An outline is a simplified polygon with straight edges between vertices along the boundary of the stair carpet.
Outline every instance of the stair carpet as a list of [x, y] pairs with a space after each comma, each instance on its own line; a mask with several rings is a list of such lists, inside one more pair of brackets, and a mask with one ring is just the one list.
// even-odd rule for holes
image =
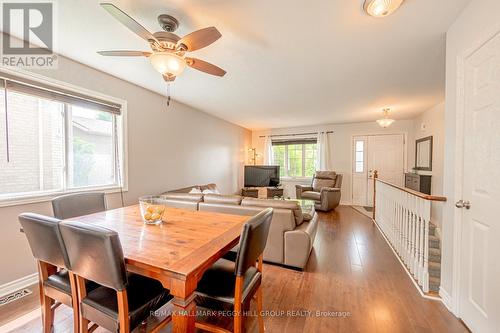
[[441, 257], [440, 240], [436, 233], [436, 226], [430, 222], [429, 227], [429, 260], [428, 264], [429, 274], [429, 292], [439, 292], [441, 273]]

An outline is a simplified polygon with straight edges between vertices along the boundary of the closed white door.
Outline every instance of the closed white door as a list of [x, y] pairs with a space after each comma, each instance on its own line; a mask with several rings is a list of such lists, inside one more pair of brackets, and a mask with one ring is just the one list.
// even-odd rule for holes
[[[374, 182], [373, 178], [375, 169], [378, 171], [379, 178], [399, 186], [403, 186], [404, 170], [404, 134], [391, 134], [389, 135], [375, 135], [354, 137], [353, 146], [353, 172], [352, 197], [353, 205], [369, 206], [373, 206], [373, 190]], [[363, 155], [360, 154], [356, 146], [359, 142], [364, 142], [364, 148]], [[363, 156], [363, 169], [359, 168], [357, 173], [356, 168], [360, 166], [359, 157]]]
[[497, 214], [500, 204], [500, 33], [480, 47], [464, 61], [464, 148], [463, 199], [455, 204], [462, 212], [462, 227], [459, 312], [463, 320], [473, 332], [500, 332], [500, 219]]
[[[401, 133], [394, 135], [385, 135], [369, 136], [368, 141], [368, 152], [367, 156], [368, 176], [368, 189], [369, 193], [373, 193], [374, 186], [373, 173], [376, 169], [379, 179], [389, 182], [398, 186], [403, 186], [404, 178], [404, 137]], [[368, 195], [368, 206], [373, 206], [373, 195]]]

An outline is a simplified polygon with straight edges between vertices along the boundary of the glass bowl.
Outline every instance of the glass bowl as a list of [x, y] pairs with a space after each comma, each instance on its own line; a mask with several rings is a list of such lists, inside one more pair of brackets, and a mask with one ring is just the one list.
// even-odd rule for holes
[[158, 224], [162, 222], [162, 217], [166, 207], [161, 197], [159, 196], [144, 196], [139, 198], [140, 210], [143, 221], [147, 224]]

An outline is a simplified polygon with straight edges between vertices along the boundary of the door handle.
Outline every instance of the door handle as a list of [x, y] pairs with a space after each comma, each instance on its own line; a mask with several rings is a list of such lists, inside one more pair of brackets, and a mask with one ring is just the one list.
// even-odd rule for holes
[[468, 201], [460, 200], [456, 202], [455, 205], [458, 208], [466, 208], [468, 211], [471, 207], [471, 203]]

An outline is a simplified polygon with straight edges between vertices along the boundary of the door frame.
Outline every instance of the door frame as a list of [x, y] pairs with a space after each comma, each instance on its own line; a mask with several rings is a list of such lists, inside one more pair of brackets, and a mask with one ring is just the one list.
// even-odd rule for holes
[[351, 164], [350, 173], [350, 196], [349, 200], [351, 205], [353, 204], [353, 181], [354, 159], [354, 138], [363, 136], [364, 137], [376, 136], [395, 135], [403, 135], [403, 173], [407, 172], [408, 168], [408, 132], [395, 132], [393, 133], [381, 133], [361, 134], [363, 133], [357, 134], [352, 134], [351, 136], [350, 160]]
[[450, 300], [450, 296], [445, 289], [440, 288], [440, 295], [443, 301], [457, 317], [461, 318], [460, 300], [461, 278], [461, 266], [462, 256], [461, 243], [463, 236], [463, 230], [462, 226], [463, 220], [463, 210], [454, 208], [455, 202], [463, 197], [464, 157], [465, 140], [464, 136], [465, 118], [465, 66], [466, 60], [470, 57], [484, 45], [500, 34], [500, 24], [495, 24], [492, 28], [484, 31], [483, 35], [473, 42], [471, 47], [460, 53], [457, 58], [457, 66], [456, 70], [457, 84], [455, 88], [457, 93], [456, 100], [456, 109], [455, 122], [456, 126], [455, 135], [455, 154], [454, 177], [455, 188], [453, 193], [454, 197], [447, 201], [452, 205], [453, 212], [453, 229], [452, 278], [452, 289], [451, 304], [446, 304]]

